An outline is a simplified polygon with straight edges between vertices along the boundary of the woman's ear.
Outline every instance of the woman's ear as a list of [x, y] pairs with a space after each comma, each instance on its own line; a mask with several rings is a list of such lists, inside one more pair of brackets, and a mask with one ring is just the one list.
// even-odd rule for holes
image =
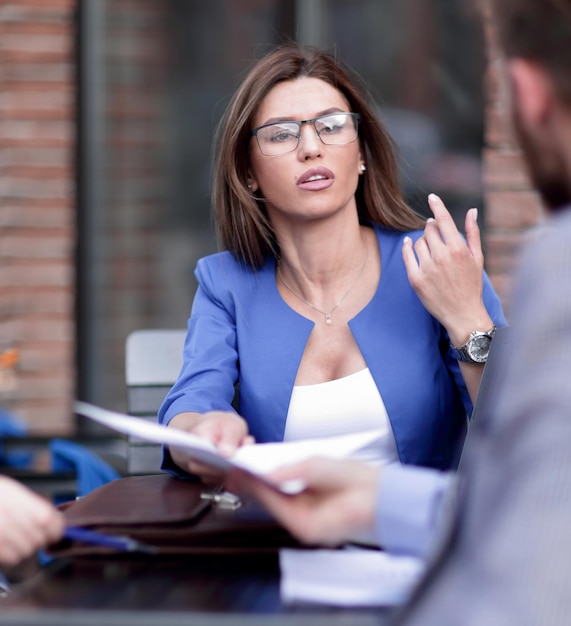
[[255, 179], [251, 174], [252, 173], [248, 173], [247, 180], [247, 185], [249, 190], [253, 193], [257, 191], [259, 187]]
[[553, 97], [552, 85], [546, 72], [539, 64], [520, 58], [515, 58], [507, 61], [507, 68], [511, 89], [511, 97], [526, 125], [536, 126], [544, 121], [552, 103]]
[[360, 149], [359, 151], [358, 157], [359, 167], [358, 165], [359, 174], [362, 175], [366, 170], [366, 165], [365, 160], [362, 155], [362, 151]]

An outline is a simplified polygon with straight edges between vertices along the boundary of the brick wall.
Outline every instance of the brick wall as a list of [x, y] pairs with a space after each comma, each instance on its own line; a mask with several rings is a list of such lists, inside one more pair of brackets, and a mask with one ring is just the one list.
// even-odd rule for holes
[[488, 55], [488, 64], [484, 84], [486, 99], [486, 122], [485, 145], [483, 151], [483, 168], [486, 210], [485, 215], [485, 251], [486, 267], [492, 281], [505, 307], [509, 309], [513, 270], [517, 267], [519, 251], [531, 229], [540, 223], [545, 213], [539, 196], [531, 187], [521, 152], [515, 141], [509, 118], [509, 102], [501, 59], [498, 53], [493, 28], [489, 20], [486, 26], [486, 36]]
[[0, 343], [16, 348], [19, 354], [15, 388], [0, 390], [0, 402], [23, 417], [35, 432], [66, 433], [72, 426], [70, 403], [74, 393], [74, 247], [75, 239], [74, 210], [74, 74], [75, 0], [0, 0]]
[[104, 19], [104, 36], [109, 43], [98, 60], [102, 64], [105, 80], [101, 88], [104, 94], [105, 131], [100, 138], [103, 152], [102, 180], [95, 180], [94, 184], [101, 184], [104, 191], [98, 217], [98, 232], [91, 232], [104, 244], [90, 261], [99, 276], [98, 292], [92, 300], [95, 316], [92, 336], [98, 344], [91, 347], [98, 380], [92, 381], [94, 401], [112, 408], [127, 409], [124, 376], [124, 354], [126, 338], [131, 331], [156, 325], [159, 310], [166, 307], [161, 295], [161, 240], [171, 195], [166, 175], [171, 159], [165, 145], [173, 130], [170, 118], [168, 72], [170, 47], [167, 37], [168, 6], [165, 2], [132, 0], [106, 0]]
[[[75, 49], [75, 0], [0, 0], [0, 353], [3, 346], [14, 346], [19, 353], [14, 389], [3, 388], [0, 375], [0, 402], [19, 413], [36, 432], [65, 433], [72, 428], [71, 402], [75, 392], [74, 247], [76, 242], [74, 173], [75, 125]], [[486, 140], [483, 155], [486, 206], [484, 232], [487, 270], [504, 303], [509, 306], [511, 274], [517, 262], [517, 251], [529, 230], [542, 220], [543, 212], [538, 196], [530, 187], [521, 158], [508, 123], [506, 94], [502, 88], [500, 61], [495, 51], [492, 31], [488, 28], [489, 64], [484, 87], [487, 95]], [[145, 219], [139, 203], [135, 213]], [[130, 274], [127, 283], [135, 284]], [[122, 340], [116, 343], [122, 351]]]

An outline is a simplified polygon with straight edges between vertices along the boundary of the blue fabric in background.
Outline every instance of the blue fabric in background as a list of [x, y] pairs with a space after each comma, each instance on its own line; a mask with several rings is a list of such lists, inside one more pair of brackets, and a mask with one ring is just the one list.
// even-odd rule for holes
[[[84, 496], [94, 489], [110, 481], [121, 477], [119, 473], [111, 466], [85, 447], [71, 441], [56, 438], [51, 440], [48, 444], [51, 456], [52, 469], [54, 473], [71, 471], [76, 473], [77, 489], [76, 496]], [[0, 408], [0, 466], [15, 467], [23, 469], [30, 467], [34, 460], [34, 453], [27, 451], [4, 451], [2, 445], [2, 437], [18, 437], [25, 438], [27, 434], [27, 425], [17, 417], [4, 409]]]
[[[52, 469], [53, 473], [73, 471], [76, 475], [76, 490], [75, 497], [83, 497], [95, 489], [122, 476], [116, 470], [88, 449], [81, 445], [67, 440], [55, 438], [48, 443], [51, 456]], [[47, 556], [44, 551], [38, 551], [38, 559], [41, 566], [45, 566], [54, 559]], [[56, 496], [54, 504], [59, 504]]]
[[55, 438], [49, 442], [49, 447], [52, 458], [52, 471], [57, 472], [73, 471], [76, 473], [77, 487], [76, 496], [81, 497], [86, 495], [96, 488], [121, 477], [115, 469], [92, 452], [81, 445], [67, 440]]
[[3, 437], [25, 437], [27, 433], [27, 425], [15, 415], [0, 406], [0, 466], [16, 467], [20, 468], [29, 466], [33, 461], [34, 457], [33, 453], [28, 451], [4, 451], [2, 444]]
[[[121, 477], [116, 470], [88, 449], [81, 445], [67, 440], [55, 438], [48, 442], [48, 446], [51, 457], [51, 464], [53, 473], [60, 473], [73, 472], [76, 477], [76, 493], [71, 495], [77, 497], [85, 496], [93, 490], [102, 485]], [[1, 440], [6, 437], [17, 437], [26, 438], [28, 431], [27, 425], [19, 418], [0, 406], [0, 466], [22, 469], [30, 468], [34, 464], [35, 456], [33, 452], [25, 451], [4, 451]], [[9, 583], [0, 570], [0, 596], [9, 592]], [[41, 566], [45, 565], [52, 560], [42, 551], [38, 551], [38, 560]], [[54, 497], [54, 505], [59, 503], [57, 493]]]

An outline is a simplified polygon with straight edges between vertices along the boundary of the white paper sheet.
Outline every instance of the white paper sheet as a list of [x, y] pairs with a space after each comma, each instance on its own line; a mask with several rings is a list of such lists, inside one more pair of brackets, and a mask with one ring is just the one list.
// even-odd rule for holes
[[[239, 467], [260, 477], [282, 466], [292, 464], [314, 456], [321, 456], [331, 458], [359, 458], [359, 451], [363, 450], [380, 436], [380, 430], [371, 431], [333, 437], [291, 442], [255, 444], [241, 447], [231, 458], [223, 457], [212, 443], [206, 439], [175, 428], [165, 426], [135, 417], [111, 411], [83, 402], [76, 402], [74, 408], [77, 414], [82, 415], [120, 432], [146, 440], [177, 448], [194, 460], [224, 472], [228, 472], [234, 467]], [[302, 481], [289, 481], [279, 486], [280, 490], [289, 493], [295, 493], [304, 489]]]
[[338, 606], [395, 606], [405, 603], [426, 566], [423, 561], [413, 557], [392, 555], [379, 551], [355, 548], [339, 550], [304, 550], [286, 549], [280, 550], [280, 567], [281, 571], [280, 590], [282, 601], [287, 604], [311, 603]]

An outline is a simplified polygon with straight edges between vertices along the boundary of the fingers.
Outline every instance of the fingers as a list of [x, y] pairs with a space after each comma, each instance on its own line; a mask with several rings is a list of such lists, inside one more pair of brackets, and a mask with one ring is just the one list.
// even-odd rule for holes
[[466, 228], [466, 241], [460, 234], [443, 202], [438, 196], [431, 194], [429, 198], [429, 204], [434, 216], [427, 221], [423, 234], [413, 243], [410, 237], [404, 237], [402, 249], [403, 262], [411, 285], [427, 310], [444, 325], [451, 339], [465, 339], [466, 328], [479, 328], [483, 318], [488, 318], [482, 298], [483, 272], [484, 260], [481, 248], [480, 231], [477, 222], [477, 209], [471, 209], [467, 212], [465, 224]]
[[[204, 438], [211, 442], [218, 450], [222, 456], [231, 457], [240, 446], [254, 444], [254, 439], [248, 432], [247, 422], [240, 416], [233, 412], [227, 411], [212, 411], [204, 414], [194, 413], [180, 413], [172, 419], [169, 425], [191, 433]], [[170, 451], [172, 458], [177, 465], [186, 471], [199, 477], [207, 484], [220, 484], [225, 476], [217, 470], [189, 459], [188, 455], [173, 447]]]
[[436, 221], [442, 224], [442, 227], [447, 231], [452, 233], [457, 230], [453, 218], [442, 200], [438, 195], [432, 193], [428, 195], [428, 203]]
[[243, 472], [232, 472], [227, 482], [228, 488], [251, 497], [262, 503], [282, 525], [303, 542], [312, 544], [337, 545], [373, 527], [376, 496], [378, 491], [379, 469], [355, 461], [314, 458], [271, 473], [266, 478], [277, 483], [287, 480], [302, 478], [307, 486], [305, 490], [295, 495], [283, 494], [255, 477]]
[[61, 513], [56, 510], [51, 509], [51, 513], [50, 517], [46, 531], [46, 545], [57, 542], [62, 538], [65, 528], [65, 521], [64, 517]]
[[403, 259], [409, 276], [415, 273], [418, 267], [432, 260], [438, 260], [441, 256], [449, 254], [462, 254], [467, 248], [478, 263], [483, 259], [481, 244], [480, 230], [477, 221], [478, 211], [474, 208], [470, 209], [466, 215], [465, 221], [466, 241], [462, 237], [451, 215], [441, 198], [435, 194], [429, 194], [428, 199], [428, 204], [434, 216], [427, 219], [423, 235], [413, 244], [407, 236], [403, 242]]
[[464, 242], [449, 211], [440, 197], [435, 194], [429, 194], [428, 199], [428, 204], [435, 218], [428, 218], [425, 228], [424, 241], [432, 252], [436, 251], [444, 245], [451, 246], [465, 246]]
[[11, 566], [43, 547], [60, 539], [64, 528], [63, 516], [45, 499], [30, 491], [18, 483], [4, 477], [1, 482], [0, 490], [2, 494], [2, 500], [5, 506], [0, 506], [0, 564]]
[[251, 445], [255, 444], [255, 438], [251, 435], [246, 435], [242, 440], [240, 444], [242, 446]]
[[63, 534], [65, 526], [65, 521], [63, 515], [48, 502], [41, 497], [36, 506], [36, 513], [33, 519], [35, 525], [39, 532], [39, 543], [38, 548], [44, 545], [55, 542], [61, 538]]
[[[464, 243], [452, 217], [441, 198], [435, 194], [428, 195], [428, 204], [435, 218], [428, 218], [425, 230], [425, 239], [431, 249], [435, 243], [442, 241], [449, 245], [456, 242], [460, 243]], [[466, 212], [465, 225], [466, 241], [471, 252], [476, 254], [481, 252], [481, 244], [480, 231], [477, 220], [478, 216], [478, 211], [475, 207]]]
[[[433, 193], [428, 195], [428, 204], [435, 218], [428, 218], [425, 230], [425, 235], [435, 242], [438, 235], [438, 241], [443, 241], [446, 245], [459, 244], [465, 244], [451, 214], [440, 197]], [[470, 216], [470, 225], [473, 226], [473, 213]], [[477, 219], [477, 210], [473, 209], [475, 210]]]
[[[230, 490], [258, 502], [282, 525], [301, 541], [307, 543], [325, 542], [329, 530], [325, 529], [321, 535], [321, 526], [318, 522], [319, 512], [312, 504], [313, 496], [310, 492], [303, 492], [294, 496], [284, 494], [258, 478], [250, 474], [237, 470], [229, 475], [225, 485]], [[281, 472], [272, 474], [271, 481], [274, 482], [274, 475], [287, 476], [292, 475], [289, 471]], [[296, 465], [293, 475], [298, 473]]]
[[405, 267], [409, 280], [413, 285], [417, 283], [416, 277], [418, 276], [420, 269], [413, 247], [412, 239], [407, 235], [403, 240], [402, 254]]
[[234, 415], [229, 419], [225, 420], [219, 424], [220, 429], [219, 433], [219, 437], [216, 443], [221, 454], [228, 457], [232, 456], [241, 445], [244, 439], [248, 437], [248, 428], [246, 422], [241, 417]]
[[480, 229], [477, 221], [478, 217], [478, 208], [472, 208], [467, 212], [465, 222], [466, 241], [470, 250], [474, 256], [478, 258], [483, 257], [481, 239]]
[[418, 283], [421, 272], [421, 267], [428, 262], [443, 249], [445, 245], [464, 244], [456, 227], [453, 219], [440, 197], [431, 193], [428, 197], [428, 204], [434, 216], [427, 219], [423, 235], [413, 244], [409, 236], [404, 238], [402, 251], [404, 264], [412, 284]]
[[224, 456], [231, 456], [239, 446], [253, 443], [253, 437], [249, 436], [247, 422], [234, 412], [226, 411], [213, 411], [202, 414], [198, 413], [182, 413], [177, 415], [169, 422], [169, 426], [177, 428], [206, 439], [215, 445]]

